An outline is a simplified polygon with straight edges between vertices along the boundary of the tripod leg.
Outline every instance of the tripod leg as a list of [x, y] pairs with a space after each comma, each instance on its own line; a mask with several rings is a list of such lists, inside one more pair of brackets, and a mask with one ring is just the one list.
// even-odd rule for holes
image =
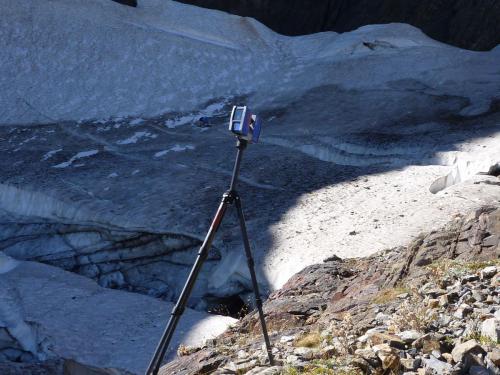
[[206, 259], [216, 233], [222, 221], [228, 206], [232, 200], [232, 196], [226, 192], [223, 197], [222, 201], [219, 206], [205, 239], [199, 251], [196, 259], [178, 300], [171, 313], [171, 316], [147, 370], [146, 375], [157, 374], [176, 327], [184, 310], [198, 275], [204, 262]]
[[257, 307], [263, 334], [270, 363], [271, 367], [274, 365], [274, 361], [272, 353], [272, 349], [268, 333], [264, 315], [262, 305], [262, 301], [260, 296], [259, 289], [255, 272], [254, 265], [254, 261], [251, 252], [243, 211], [241, 202], [240, 198], [237, 194], [235, 197], [235, 202], [238, 214], [244, 245], [248, 266], [252, 282], [254, 292], [255, 296], [255, 302]]

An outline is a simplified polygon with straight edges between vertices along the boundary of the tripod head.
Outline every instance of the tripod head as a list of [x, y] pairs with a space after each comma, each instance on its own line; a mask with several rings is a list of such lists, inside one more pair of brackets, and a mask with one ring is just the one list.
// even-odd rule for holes
[[234, 167], [229, 191], [234, 191], [238, 176], [243, 152], [249, 143], [257, 143], [260, 135], [262, 123], [261, 119], [257, 115], [251, 114], [247, 106], [233, 106], [229, 123], [229, 129], [237, 138], [237, 142], [236, 146], [238, 151]]

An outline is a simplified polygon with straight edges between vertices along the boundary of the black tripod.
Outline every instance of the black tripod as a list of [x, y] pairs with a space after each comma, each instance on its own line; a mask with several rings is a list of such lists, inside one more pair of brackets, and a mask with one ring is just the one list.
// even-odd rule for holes
[[223, 194], [222, 200], [220, 204], [204, 241], [199, 251], [195, 262], [178, 300], [171, 313], [171, 316], [153, 357], [147, 370], [145, 375], [156, 375], [159, 369], [176, 327], [185, 308], [187, 302], [203, 263], [206, 259], [216, 233], [229, 206], [235, 203], [237, 210], [248, 265], [251, 277], [255, 297], [255, 301], [258, 311], [270, 364], [274, 365], [271, 346], [266, 325], [254, 267], [254, 261], [252, 257], [240, 196], [235, 190], [235, 187], [238, 177], [242, 156], [247, 144], [246, 140], [238, 139], [237, 144], [238, 151], [229, 190]]

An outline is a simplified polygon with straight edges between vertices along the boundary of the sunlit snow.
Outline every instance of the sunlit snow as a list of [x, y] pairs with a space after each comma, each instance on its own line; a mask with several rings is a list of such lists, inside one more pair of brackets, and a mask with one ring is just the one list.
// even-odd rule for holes
[[67, 161], [53, 166], [53, 168], [65, 168], [70, 166], [76, 161], [80, 159], [90, 157], [97, 154], [99, 150], [90, 150], [86, 151], [83, 151], [78, 153], [72, 157]]

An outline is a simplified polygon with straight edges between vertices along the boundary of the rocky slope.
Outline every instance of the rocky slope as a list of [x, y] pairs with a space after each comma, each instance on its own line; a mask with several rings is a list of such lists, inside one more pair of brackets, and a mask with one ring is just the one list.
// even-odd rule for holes
[[409, 23], [421, 29], [428, 35], [437, 40], [463, 48], [478, 50], [488, 50], [500, 43], [500, 4], [497, 0], [469, 1], [443, 0], [439, 1], [429, 0], [424, 1], [420, 0], [401, 1], [397, 0], [292, 0], [251, 0], [243, 1], [221, 0], [180, 0], [181, 2], [209, 8], [223, 10], [234, 14], [256, 18], [272, 29], [287, 35], [299, 35], [327, 31], [346, 32], [365, 25], [398, 22]]
[[264, 307], [274, 346], [274, 352], [279, 366], [268, 368], [255, 313], [248, 315], [229, 331], [202, 347], [180, 347], [178, 359], [163, 367], [162, 374], [299, 374], [402, 374], [500, 374], [500, 208], [485, 207], [466, 216], [456, 215], [445, 228], [421, 236], [407, 246], [381, 252], [367, 258], [344, 260], [334, 257], [321, 264], [308, 267], [290, 279], [284, 287], [271, 295]]

